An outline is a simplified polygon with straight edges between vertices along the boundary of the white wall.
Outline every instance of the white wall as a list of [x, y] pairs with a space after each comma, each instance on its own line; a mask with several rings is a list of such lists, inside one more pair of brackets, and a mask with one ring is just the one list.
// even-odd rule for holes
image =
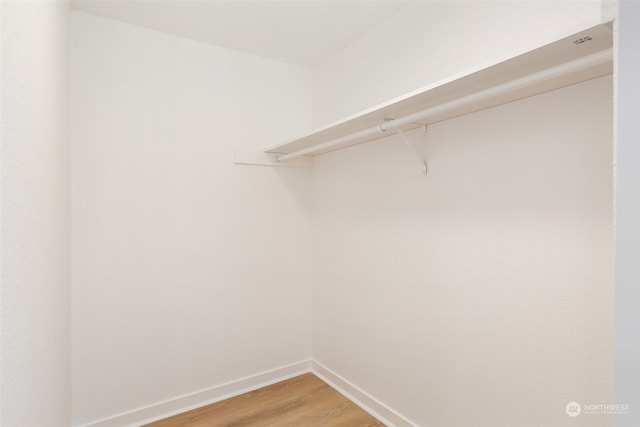
[[[420, 425], [554, 425], [609, 425], [610, 418], [597, 416], [568, 419], [563, 408], [570, 401], [613, 402], [613, 315], [611, 81], [605, 78], [432, 126], [422, 149], [429, 160], [430, 175], [423, 177], [395, 138], [318, 157], [313, 172], [234, 166], [230, 161], [233, 148], [261, 148], [305, 131], [311, 121], [310, 73], [294, 67], [74, 12], [72, 18], [73, 258], [74, 424], [82, 424], [311, 357], [309, 323], [313, 326], [313, 357]], [[313, 72], [314, 123], [320, 125], [424, 85], [452, 73], [520, 51], [600, 17], [600, 2], [426, 2], [417, 2], [368, 33]]]
[[2, 367], [0, 424], [4, 426], [68, 426], [71, 422], [70, 381], [70, 188], [68, 38], [68, 4], [64, 2], [37, 2], [1, 1], [0, 5], [1, 51], [1, 254], [1, 361]]
[[435, 125], [421, 145], [431, 170], [427, 176], [420, 175], [400, 141], [393, 137], [316, 158], [314, 178], [314, 358], [419, 425], [449, 426], [572, 425], [608, 426], [608, 419], [595, 415], [571, 421], [563, 411], [567, 402], [612, 402], [613, 372], [612, 137], [611, 78], [600, 79]]
[[[399, 140], [393, 137], [315, 158], [313, 183], [314, 243], [313, 358], [421, 426], [610, 425], [610, 417], [595, 415], [570, 418], [564, 413], [567, 402], [613, 402], [613, 344], [612, 83], [607, 77], [431, 126], [427, 140], [419, 142], [430, 168], [429, 176], [421, 176]], [[447, 2], [424, 2], [411, 5], [347, 48], [314, 73], [314, 123], [318, 125], [388, 99], [474, 65], [522, 49], [599, 19], [601, 4], [574, 2]]]
[[504, 59], [531, 49], [562, 36], [587, 23], [598, 23], [601, 16], [601, 1], [415, 1], [349, 45], [314, 70], [314, 88], [313, 121], [315, 126], [320, 126], [386, 101], [470, 68]]
[[640, 146], [638, 142], [640, 138], [640, 130], [637, 117], [639, 106], [640, 92], [637, 77], [640, 73], [640, 51], [638, 44], [640, 37], [640, 3], [633, 1], [621, 1], [618, 38], [617, 87], [616, 189], [616, 318], [615, 399], [617, 403], [630, 405], [630, 414], [616, 416], [615, 425], [619, 427], [630, 427], [640, 425], [640, 344], [640, 321], [637, 316], [640, 311], [640, 295], [637, 287], [640, 282], [640, 266], [637, 261], [640, 250], [640, 227], [638, 221], [640, 217], [640, 200], [638, 196], [640, 179]]
[[307, 70], [76, 12], [72, 12], [73, 320], [73, 424], [80, 424], [310, 358], [310, 277], [309, 170], [287, 170], [233, 165], [234, 148], [262, 148], [309, 129], [311, 76]]

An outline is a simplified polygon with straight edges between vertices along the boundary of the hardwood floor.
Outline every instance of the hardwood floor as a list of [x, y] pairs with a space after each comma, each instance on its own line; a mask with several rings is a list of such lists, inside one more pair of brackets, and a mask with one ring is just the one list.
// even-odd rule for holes
[[309, 373], [251, 392], [181, 414], [148, 424], [147, 427], [299, 427], [317, 426], [336, 427], [371, 427], [384, 425], [315, 376]]

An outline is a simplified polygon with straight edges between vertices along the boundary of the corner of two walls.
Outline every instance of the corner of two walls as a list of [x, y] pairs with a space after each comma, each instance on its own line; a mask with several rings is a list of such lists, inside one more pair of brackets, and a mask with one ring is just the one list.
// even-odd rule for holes
[[1, 279], [1, 341], [0, 346], [1, 372], [0, 423], [4, 426], [43, 426], [62, 427], [71, 425], [71, 405], [70, 268], [70, 187], [68, 2], [36, 2], [2, 1], [0, 5], [1, 125]]

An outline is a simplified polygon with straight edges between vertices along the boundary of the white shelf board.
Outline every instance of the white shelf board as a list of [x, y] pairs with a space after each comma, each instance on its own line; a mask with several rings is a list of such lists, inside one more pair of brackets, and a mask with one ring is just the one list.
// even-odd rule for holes
[[[588, 61], [582, 66], [568, 74], [552, 77], [546, 80], [495, 95], [460, 107], [445, 111], [439, 111], [421, 121], [403, 125], [400, 129], [407, 130], [434, 123], [538, 94], [603, 76], [613, 72], [613, 56], [612, 51], [613, 37], [609, 22], [592, 26], [520, 55], [486, 66], [475, 68], [443, 80], [321, 128], [299, 138], [267, 148], [265, 152], [270, 153], [287, 154], [307, 149], [313, 150], [305, 154], [313, 156], [340, 149], [386, 136], [394, 132], [382, 132], [373, 136], [369, 135], [329, 147], [319, 147], [314, 151], [315, 146], [380, 125], [385, 119], [403, 117], [469, 96], [498, 86], [513, 81], [598, 54], [604, 55], [605, 60], [594, 64]], [[580, 44], [579, 40], [586, 40]]]

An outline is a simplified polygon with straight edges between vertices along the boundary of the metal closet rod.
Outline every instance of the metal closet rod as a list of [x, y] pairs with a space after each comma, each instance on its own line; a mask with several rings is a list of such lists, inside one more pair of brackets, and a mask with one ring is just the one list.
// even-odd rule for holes
[[435, 115], [460, 108], [514, 91], [545, 82], [546, 81], [565, 76], [580, 70], [603, 64], [611, 60], [613, 50], [609, 48], [599, 52], [540, 71], [457, 99], [399, 118], [383, 122], [375, 126], [290, 153], [278, 156], [277, 161], [283, 161], [327, 149], [362, 138], [367, 138], [411, 123], [424, 121]]

